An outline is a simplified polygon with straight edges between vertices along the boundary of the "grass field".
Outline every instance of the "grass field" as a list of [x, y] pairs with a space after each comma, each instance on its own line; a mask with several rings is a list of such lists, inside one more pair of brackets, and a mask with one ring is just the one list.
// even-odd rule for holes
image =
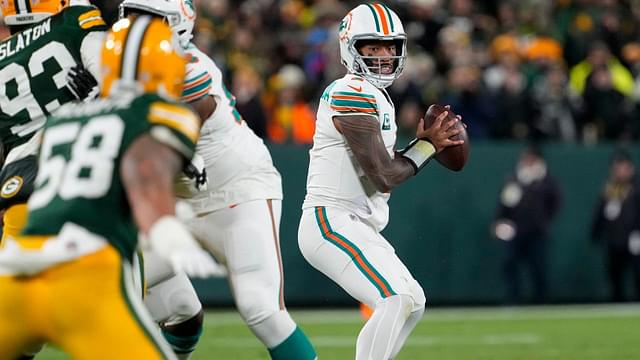
[[[519, 308], [466, 308], [430, 309], [409, 339], [399, 356], [398, 360], [428, 359], [447, 360], [476, 359], [481, 360], [516, 359], [537, 360], [542, 359], [583, 360], [588, 359], [607, 360], [640, 359], [640, 304], [630, 305], [525, 307]], [[292, 311], [293, 316], [315, 344], [320, 359], [354, 359], [355, 339], [363, 322], [356, 310], [310, 310], [306, 311]], [[212, 311], [207, 313], [205, 333], [192, 360], [217, 359], [246, 360], [269, 359], [268, 354], [243, 324], [238, 316], [232, 311]], [[61, 352], [49, 347], [36, 358], [42, 360], [55, 360], [68, 359]]]

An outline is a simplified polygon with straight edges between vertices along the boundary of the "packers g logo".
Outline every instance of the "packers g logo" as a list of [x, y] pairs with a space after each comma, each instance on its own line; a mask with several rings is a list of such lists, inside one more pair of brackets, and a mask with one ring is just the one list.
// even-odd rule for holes
[[18, 176], [13, 176], [4, 182], [0, 191], [0, 196], [3, 198], [10, 198], [16, 195], [20, 190], [24, 182], [22, 177]]

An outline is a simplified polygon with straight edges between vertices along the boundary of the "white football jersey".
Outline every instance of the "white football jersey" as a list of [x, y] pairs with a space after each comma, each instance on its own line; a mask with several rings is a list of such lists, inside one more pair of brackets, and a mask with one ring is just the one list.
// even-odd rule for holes
[[204, 160], [208, 178], [208, 189], [194, 195], [189, 201], [196, 213], [208, 212], [248, 201], [262, 199], [282, 199], [281, 176], [274, 166], [269, 152], [263, 141], [249, 128], [235, 107], [235, 98], [226, 88], [223, 82], [222, 73], [212, 60], [192, 44], [185, 51], [192, 57], [187, 65], [186, 78], [182, 96], [183, 102], [192, 102], [209, 95], [214, 96], [217, 103], [216, 111], [203, 124], [197, 144], [196, 151]]
[[367, 115], [376, 117], [379, 121], [383, 140], [389, 155], [393, 157], [397, 128], [395, 120], [395, 111], [392, 101], [384, 89], [379, 89], [360, 76], [349, 74], [335, 81], [326, 88], [320, 100], [313, 146], [310, 152], [310, 161], [307, 180], [307, 193], [302, 209], [318, 206], [335, 206], [351, 211], [380, 231], [385, 227], [388, 221], [388, 201], [390, 194], [378, 192], [358, 164], [343, 136], [335, 127], [332, 120], [334, 116]]

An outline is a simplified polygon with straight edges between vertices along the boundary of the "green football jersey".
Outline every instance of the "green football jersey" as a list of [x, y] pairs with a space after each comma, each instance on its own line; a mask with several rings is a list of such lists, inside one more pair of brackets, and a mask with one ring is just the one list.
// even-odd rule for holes
[[105, 238], [126, 258], [130, 259], [137, 244], [137, 230], [119, 173], [122, 156], [133, 141], [142, 134], [148, 133], [155, 139], [172, 148], [187, 159], [192, 157], [199, 132], [199, 118], [186, 106], [166, 100], [154, 94], [123, 96], [116, 98], [104, 98], [81, 104], [69, 104], [60, 108], [54, 117], [48, 119], [44, 129], [39, 161], [39, 170], [35, 183], [35, 189], [28, 203], [29, 212], [27, 225], [23, 231], [23, 235], [56, 235], [65, 223], [71, 222]]
[[107, 30], [107, 26], [101, 17], [98, 9], [91, 6], [72, 6], [0, 42], [0, 139], [6, 153], [16, 146], [25, 142], [44, 124], [46, 117], [62, 105], [75, 99], [66, 87], [66, 74], [71, 67], [82, 63], [80, 50], [83, 39], [91, 32]]

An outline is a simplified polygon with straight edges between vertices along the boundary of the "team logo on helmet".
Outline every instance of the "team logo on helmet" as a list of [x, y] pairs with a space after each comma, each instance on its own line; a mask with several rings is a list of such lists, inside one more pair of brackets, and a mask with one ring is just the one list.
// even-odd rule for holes
[[14, 196], [19, 192], [22, 187], [24, 181], [22, 177], [18, 176], [13, 176], [4, 182], [0, 191], [0, 196], [3, 198], [10, 198]]
[[339, 37], [340, 41], [344, 41], [347, 37], [349, 31], [351, 27], [352, 18], [352, 14], [350, 11], [341, 22], [339, 26]]

